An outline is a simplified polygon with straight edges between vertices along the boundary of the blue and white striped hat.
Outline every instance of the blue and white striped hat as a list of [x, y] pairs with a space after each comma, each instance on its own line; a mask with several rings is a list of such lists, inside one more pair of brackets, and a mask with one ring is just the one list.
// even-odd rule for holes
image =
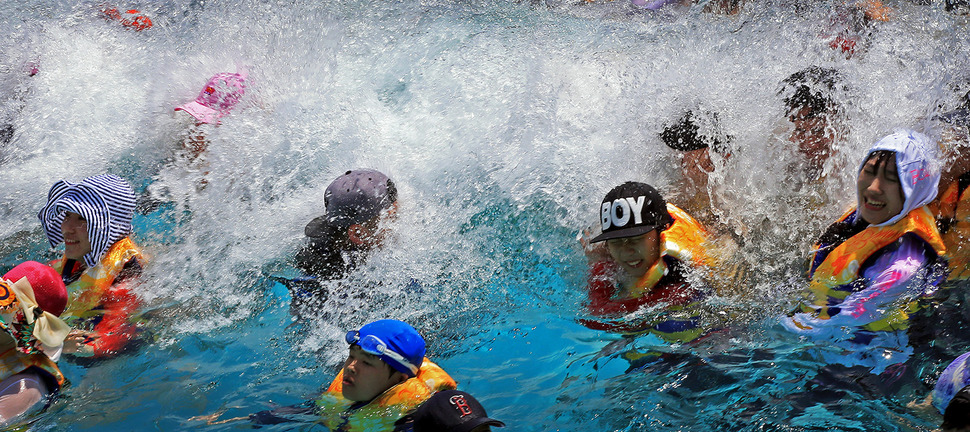
[[61, 180], [55, 183], [49, 191], [47, 203], [38, 215], [52, 246], [56, 246], [63, 241], [61, 226], [67, 212], [77, 213], [87, 221], [88, 236], [91, 244], [91, 252], [84, 255], [85, 264], [89, 267], [95, 267], [111, 246], [131, 233], [131, 223], [136, 203], [135, 193], [129, 183], [116, 175], [104, 174], [87, 178], [76, 184]]

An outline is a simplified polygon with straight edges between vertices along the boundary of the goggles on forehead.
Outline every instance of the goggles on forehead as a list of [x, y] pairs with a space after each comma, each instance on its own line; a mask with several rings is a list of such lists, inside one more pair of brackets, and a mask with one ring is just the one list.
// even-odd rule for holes
[[376, 356], [384, 356], [396, 362], [411, 371], [412, 375], [417, 375], [419, 368], [411, 363], [398, 353], [390, 349], [385, 342], [375, 335], [369, 335], [362, 337], [358, 330], [352, 330], [347, 332], [345, 339], [348, 344], [357, 344], [363, 351]]

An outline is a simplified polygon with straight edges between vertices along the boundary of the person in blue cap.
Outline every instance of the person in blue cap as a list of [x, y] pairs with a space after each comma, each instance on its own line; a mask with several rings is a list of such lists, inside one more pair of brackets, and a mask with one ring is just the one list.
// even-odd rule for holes
[[391, 431], [395, 422], [421, 404], [436, 392], [456, 388], [457, 384], [443, 369], [425, 357], [426, 347], [424, 339], [412, 326], [400, 320], [386, 319], [370, 323], [357, 330], [351, 330], [344, 336], [350, 351], [340, 371], [323, 394], [311, 406], [285, 407], [220, 421], [214, 419], [219, 415], [195, 417], [194, 420], [208, 420], [209, 425], [247, 419], [256, 424], [274, 424], [296, 421], [313, 421], [320, 423], [333, 432], [370, 431]]
[[322, 422], [332, 431], [389, 430], [393, 427], [394, 422], [429, 398], [434, 392], [456, 388], [457, 384], [445, 371], [425, 357], [425, 341], [415, 329], [402, 321], [387, 319], [373, 322], [346, 334], [345, 339], [349, 346], [349, 353], [344, 365], [327, 390], [316, 402]]

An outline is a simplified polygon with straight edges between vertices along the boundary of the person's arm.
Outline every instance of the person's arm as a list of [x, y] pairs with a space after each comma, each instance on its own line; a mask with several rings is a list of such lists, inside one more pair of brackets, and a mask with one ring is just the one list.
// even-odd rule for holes
[[902, 299], [914, 299], [922, 295], [933, 281], [928, 279], [923, 270], [931, 263], [935, 255], [924, 241], [910, 234], [899, 239], [899, 247], [876, 258], [872, 265], [863, 270], [862, 277], [869, 282], [864, 289], [848, 296], [842, 304], [840, 313], [835, 318], [849, 319], [851, 323], [865, 324], [882, 319], [885, 310]]

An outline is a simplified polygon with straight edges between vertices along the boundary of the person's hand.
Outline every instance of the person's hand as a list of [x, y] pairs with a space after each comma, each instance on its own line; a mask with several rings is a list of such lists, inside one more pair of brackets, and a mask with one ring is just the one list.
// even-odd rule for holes
[[599, 234], [591, 225], [584, 230], [576, 237], [582, 247], [585, 254], [589, 262], [596, 262], [611, 259], [609, 253], [604, 245], [606, 243], [591, 243], [590, 240]]
[[90, 357], [94, 355], [94, 348], [92, 343], [97, 340], [99, 336], [95, 333], [76, 329], [70, 332], [64, 341], [63, 352], [65, 354], [70, 354], [81, 357]]

